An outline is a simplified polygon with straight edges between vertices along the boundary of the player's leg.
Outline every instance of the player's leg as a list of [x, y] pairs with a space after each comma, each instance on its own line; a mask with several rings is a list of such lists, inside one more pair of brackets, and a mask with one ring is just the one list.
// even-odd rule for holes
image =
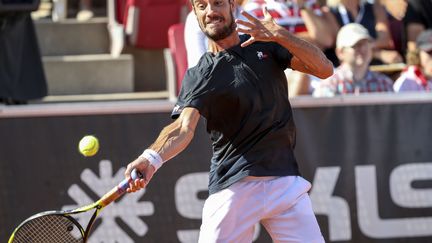
[[268, 207], [266, 207], [269, 217], [262, 220], [261, 222], [275, 243], [282, 242], [299, 242], [320, 243], [324, 241], [317, 221], [312, 209], [311, 201], [307, 192], [309, 190], [310, 186], [309, 182], [300, 177], [294, 177], [295, 179], [286, 180], [282, 178], [274, 182], [275, 184], [268, 190], [271, 192], [268, 196]]
[[200, 230], [199, 243], [205, 243], [222, 242], [251, 243], [253, 238], [255, 224], [259, 222], [263, 214], [264, 202], [262, 197], [264, 186], [258, 181], [243, 180], [234, 184], [228, 188], [218, 192], [209, 196], [204, 205], [202, 223]]

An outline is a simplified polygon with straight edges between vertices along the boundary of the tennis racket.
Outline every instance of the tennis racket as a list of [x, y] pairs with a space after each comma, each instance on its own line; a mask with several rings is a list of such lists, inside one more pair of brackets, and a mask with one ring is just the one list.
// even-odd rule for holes
[[[89, 205], [72, 210], [58, 211], [48, 211], [39, 213], [30, 217], [20, 224], [14, 231], [9, 239], [8, 243], [85, 243], [87, 240], [92, 226], [101, 209], [117, 199], [124, 194], [129, 186], [129, 182], [138, 178], [143, 178], [142, 174], [136, 170], [133, 170], [131, 174], [131, 180], [125, 179], [103, 196], [97, 201]], [[72, 215], [86, 212], [95, 208], [95, 210], [85, 230]]]

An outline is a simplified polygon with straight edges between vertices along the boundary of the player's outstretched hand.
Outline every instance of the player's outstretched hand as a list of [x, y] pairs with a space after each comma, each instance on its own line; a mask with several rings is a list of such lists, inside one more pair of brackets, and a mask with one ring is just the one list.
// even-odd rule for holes
[[144, 158], [143, 157], [139, 157], [136, 159], [128, 164], [125, 173], [125, 177], [129, 180], [130, 180], [133, 169], [137, 169], [143, 176], [143, 178], [139, 179], [132, 180], [129, 184], [129, 189], [128, 187], [127, 192], [134, 192], [146, 187], [149, 182], [153, 176], [155, 172], [155, 168]]
[[[249, 34], [251, 37], [246, 41], [241, 44], [242, 48], [249, 45], [256, 41], [274, 41], [274, 37], [277, 32], [282, 26], [277, 25], [268, 11], [266, 7], [264, 7], [263, 10], [264, 15], [264, 19], [260, 20], [257, 19], [248, 13], [242, 10], [241, 14], [249, 21], [244, 21], [239, 19], [235, 20], [238, 26], [237, 31], [242, 33]], [[240, 24], [243, 27], [239, 27]]]

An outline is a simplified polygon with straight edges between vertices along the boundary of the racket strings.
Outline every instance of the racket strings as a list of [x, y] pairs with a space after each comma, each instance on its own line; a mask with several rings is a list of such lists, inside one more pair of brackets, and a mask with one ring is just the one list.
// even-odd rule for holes
[[83, 242], [82, 234], [80, 230], [76, 224], [72, 220], [67, 217], [60, 215], [47, 215], [35, 218], [29, 221], [20, 227], [15, 233], [13, 243], [44, 243], [67, 242], [74, 243]]

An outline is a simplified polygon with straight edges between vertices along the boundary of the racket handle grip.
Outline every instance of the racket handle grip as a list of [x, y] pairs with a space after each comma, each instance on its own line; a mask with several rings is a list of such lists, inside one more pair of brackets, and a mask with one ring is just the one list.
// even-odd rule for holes
[[136, 179], [140, 179], [144, 178], [144, 176], [141, 172], [136, 169], [134, 169], [131, 173], [131, 177], [134, 181]]
[[143, 174], [137, 170], [135, 168], [131, 173], [131, 177], [129, 180], [125, 179], [119, 183], [119, 184], [106, 194], [99, 200], [99, 206], [104, 207], [114, 201], [118, 198], [124, 194], [129, 186], [129, 183], [133, 180], [141, 178], [144, 178]]
[[144, 178], [143, 174], [139, 171], [136, 169], [134, 169], [131, 173], [131, 179], [129, 180], [125, 179], [121, 182], [120, 182], [118, 186], [118, 190], [122, 192], [125, 192], [129, 186], [129, 183], [133, 180], [137, 179]]

